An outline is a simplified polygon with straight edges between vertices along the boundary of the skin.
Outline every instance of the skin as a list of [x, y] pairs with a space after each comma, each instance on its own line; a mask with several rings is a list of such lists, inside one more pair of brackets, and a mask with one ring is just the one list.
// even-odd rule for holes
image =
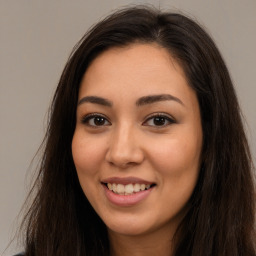
[[[187, 203], [195, 187], [199, 173], [202, 142], [202, 131], [199, 106], [195, 92], [189, 87], [183, 70], [176, 60], [171, 57], [167, 50], [155, 44], [133, 44], [122, 48], [113, 48], [104, 52], [91, 63], [82, 80], [79, 93], [77, 112], [77, 122], [72, 144], [72, 153], [78, 176], [83, 191], [95, 210], [105, 223], [108, 229], [112, 255], [171, 255], [172, 247], [172, 237], [186, 211]], [[113, 204], [107, 199], [101, 180], [111, 177], [132, 177], [130, 176], [150, 181], [156, 184], [148, 196], [137, 204], [131, 206], [121, 207]], [[173, 95], [175, 99], [167, 99], [137, 106], [136, 101], [143, 96], [164, 94]], [[88, 96], [99, 96], [111, 102], [112, 106], [108, 106], [81, 100]], [[96, 113], [103, 117], [103, 121], [99, 126], [94, 117], [85, 119], [90, 113]], [[155, 113], [160, 113], [163, 118], [163, 123], [156, 123]], [[168, 117], [174, 121], [169, 122]]]

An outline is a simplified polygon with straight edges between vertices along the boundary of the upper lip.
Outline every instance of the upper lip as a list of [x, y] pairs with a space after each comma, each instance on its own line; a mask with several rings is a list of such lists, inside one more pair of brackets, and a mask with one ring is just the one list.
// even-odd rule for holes
[[130, 184], [149, 184], [151, 185], [156, 183], [149, 181], [136, 177], [110, 177], [105, 179], [104, 179], [100, 182], [105, 183], [109, 183], [113, 184], [113, 183], [117, 184], [121, 184], [125, 185]]

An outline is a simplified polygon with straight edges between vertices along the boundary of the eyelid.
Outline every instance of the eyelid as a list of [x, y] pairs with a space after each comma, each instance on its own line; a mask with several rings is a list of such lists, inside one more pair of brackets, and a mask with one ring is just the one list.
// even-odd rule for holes
[[[143, 125], [148, 126], [159, 128], [163, 128], [171, 124], [177, 123], [177, 121], [169, 114], [162, 112], [155, 112], [157, 113], [153, 113], [146, 117], [146, 119], [143, 123]], [[155, 126], [151, 125], [145, 125], [145, 123], [149, 121], [149, 120], [154, 118], [156, 117], [162, 117], [166, 119], [169, 123], [170, 124], [160, 126], [154, 125]]]
[[[176, 123], [177, 123], [175, 119], [169, 114], [162, 112], [155, 112], [157, 113], [153, 113], [146, 117], [145, 121], [141, 125], [154, 127], [159, 128], [163, 128], [171, 124]], [[98, 128], [111, 125], [111, 123], [108, 118], [104, 115], [100, 113], [91, 113], [83, 116], [82, 115], [81, 122], [81, 123], [93, 128]], [[157, 117], [162, 117], [166, 119], [169, 123], [164, 125], [147, 125], [146, 123], [150, 120]], [[87, 122], [91, 119], [96, 117], [101, 117], [105, 119], [108, 123], [106, 126], [106, 124], [102, 125], [91, 125]]]
[[[111, 125], [111, 123], [105, 115], [98, 113], [92, 113], [82, 116], [81, 121], [81, 123], [93, 128], [99, 128], [105, 126]], [[89, 120], [96, 117], [101, 117], [105, 119], [108, 123], [109, 124], [100, 126], [95, 125], [90, 125], [89, 126], [88, 121], [91, 121]]]

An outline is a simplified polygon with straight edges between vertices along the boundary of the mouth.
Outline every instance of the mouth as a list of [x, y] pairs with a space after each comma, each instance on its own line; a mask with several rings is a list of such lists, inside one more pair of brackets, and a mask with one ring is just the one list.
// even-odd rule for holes
[[132, 195], [138, 193], [142, 191], [148, 190], [156, 185], [157, 184], [153, 184], [141, 183], [143, 184], [138, 183], [132, 184], [133, 183], [127, 184], [113, 183], [109, 183], [102, 183], [106, 188], [116, 194], [121, 195]]
[[154, 188], [157, 184], [156, 183], [139, 178], [135, 177], [111, 177], [100, 181], [105, 191], [105, 195], [111, 204], [113, 204], [119, 207], [129, 207], [137, 205], [145, 201], [148, 196], [153, 193]]

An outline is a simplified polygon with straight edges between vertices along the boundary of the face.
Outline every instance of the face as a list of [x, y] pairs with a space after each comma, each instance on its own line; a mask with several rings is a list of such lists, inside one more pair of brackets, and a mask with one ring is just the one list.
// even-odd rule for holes
[[95, 210], [105, 223], [109, 231], [116, 234], [135, 235], [142, 235], [151, 232], [159, 232], [172, 229], [178, 225], [186, 210], [186, 206], [196, 184], [199, 172], [202, 141], [202, 133], [199, 106], [195, 92], [189, 87], [182, 68], [170, 55], [165, 49], [153, 44], [134, 44], [124, 48], [114, 48], [106, 51], [96, 58], [89, 67], [82, 80], [79, 93], [77, 112], [77, 121], [72, 143], [72, 153], [79, 180], [84, 193]]

